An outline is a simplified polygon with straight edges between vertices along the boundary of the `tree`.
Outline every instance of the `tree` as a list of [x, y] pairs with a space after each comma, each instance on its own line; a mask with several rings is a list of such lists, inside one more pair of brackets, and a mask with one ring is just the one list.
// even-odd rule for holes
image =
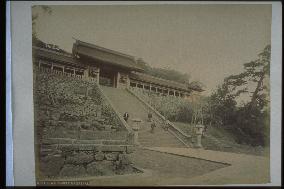
[[269, 76], [270, 68], [270, 62], [271, 48], [269, 44], [268, 46], [266, 46], [263, 52], [259, 54], [259, 58], [255, 61], [253, 61], [244, 65], [246, 70], [246, 72], [250, 78], [250, 80], [257, 83], [256, 87], [251, 98], [250, 105], [249, 105], [251, 110], [252, 109], [258, 105], [262, 106], [265, 105], [265, 97], [266, 97], [262, 92], [262, 94], [260, 93], [268, 87], [264, 85], [263, 80], [264, 80], [265, 76]]
[[33, 40], [36, 39], [37, 39], [36, 27], [36, 23], [39, 17], [39, 15], [43, 13], [43, 14], [48, 13], [49, 15], [52, 14], [52, 10], [51, 7], [44, 5], [36, 5], [32, 6], [32, 34]]
[[225, 79], [223, 84], [217, 88], [217, 89], [211, 96], [208, 103], [211, 103], [207, 106], [211, 109], [207, 110], [208, 114], [212, 117], [214, 125], [225, 126], [229, 126], [233, 124], [234, 122], [236, 110], [236, 105], [235, 94], [231, 94], [229, 84]]
[[231, 93], [233, 93], [236, 97], [243, 93], [245, 93], [249, 92], [248, 89], [248, 84], [253, 85], [255, 86], [254, 90], [250, 93], [252, 93], [251, 99], [249, 103], [249, 109], [252, 109], [251, 110], [257, 106], [261, 106], [262, 109], [267, 102], [265, 99], [267, 94], [263, 93], [267, 88], [267, 87], [263, 82], [265, 78], [265, 77], [269, 77], [270, 65], [270, 53], [271, 49], [270, 45], [267, 45], [262, 52], [258, 55], [258, 59], [255, 60], [248, 63], [245, 63], [244, 66], [245, 71], [242, 73], [237, 75], [233, 75], [226, 78], [226, 82], [230, 85], [231, 89]]
[[[266, 145], [269, 138], [269, 112], [268, 87], [264, 82], [265, 78], [269, 78], [270, 56], [270, 45], [267, 45], [264, 49], [258, 56], [256, 60], [244, 64], [244, 71], [241, 73], [236, 75], [232, 75], [224, 79], [224, 83], [220, 86], [217, 89], [210, 97], [209, 101], [208, 101], [210, 109], [208, 111], [211, 115], [212, 122], [218, 125], [225, 126], [230, 126], [236, 137], [237, 135], [240, 140], [255, 145]], [[241, 106], [237, 106], [237, 98], [246, 93], [251, 95], [248, 102]]]

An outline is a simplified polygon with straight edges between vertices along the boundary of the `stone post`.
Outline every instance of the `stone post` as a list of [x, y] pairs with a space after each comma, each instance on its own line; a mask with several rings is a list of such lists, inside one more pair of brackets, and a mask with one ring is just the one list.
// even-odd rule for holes
[[204, 128], [204, 125], [198, 124], [195, 126], [196, 131], [194, 132], [196, 132], [197, 140], [196, 147], [199, 148], [203, 148], [201, 141]]
[[143, 121], [140, 119], [132, 119], [132, 120], [134, 124], [133, 123], [134, 138], [134, 145], [139, 145], [138, 137], [138, 133], [140, 126], [139, 124]]

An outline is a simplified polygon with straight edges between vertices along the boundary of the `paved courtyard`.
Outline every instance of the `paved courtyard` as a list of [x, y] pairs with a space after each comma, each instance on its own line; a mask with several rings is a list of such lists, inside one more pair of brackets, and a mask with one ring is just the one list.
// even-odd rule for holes
[[146, 172], [142, 174], [95, 178], [91, 180], [91, 185], [118, 185], [131, 186], [129, 185], [144, 186], [171, 185], [212, 185], [235, 184], [248, 184], [269, 183], [269, 158], [265, 157], [231, 153], [225, 152], [219, 152], [200, 149], [180, 148], [154, 147], [152, 148], [148, 148], [138, 149], [132, 156], [134, 162], [139, 168], [143, 168]]
[[[269, 158], [267, 157], [232, 153], [198, 149], [186, 148], [188, 149], [174, 148], [169, 148], [155, 147], [153, 148], [148, 148], [148, 149], [157, 151], [189, 157], [207, 160], [210, 161], [223, 163], [231, 165], [224, 168], [220, 169], [192, 178], [188, 182], [188, 184], [206, 184], [210, 185], [229, 184], [252, 184], [267, 183], [270, 181], [269, 170]], [[183, 179], [176, 178], [178, 179], [172, 179], [167, 181], [167, 184], [172, 184], [183, 183]]]

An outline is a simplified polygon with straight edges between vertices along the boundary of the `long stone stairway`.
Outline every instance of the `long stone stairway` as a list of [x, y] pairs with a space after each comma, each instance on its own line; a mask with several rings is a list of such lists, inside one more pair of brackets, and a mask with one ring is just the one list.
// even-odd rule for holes
[[[109, 99], [118, 112], [122, 115], [126, 112], [130, 115], [128, 123], [131, 128], [134, 124], [133, 119], [140, 119], [143, 121], [140, 123], [139, 136], [139, 142], [142, 146], [149, 147], [153, 146], [154, 147], [184, 147], [186, 146], [182, 143], [174, 136], [169, 132], [164, 130], [158, 123], [152, 134], [150, 124], [147, 120], [148, 110], [146, 106], [134, 96], [126, 90], [103, 86], [100, 86], [104, 93]], [[153, 120], [157, 119], [154, 115]]]

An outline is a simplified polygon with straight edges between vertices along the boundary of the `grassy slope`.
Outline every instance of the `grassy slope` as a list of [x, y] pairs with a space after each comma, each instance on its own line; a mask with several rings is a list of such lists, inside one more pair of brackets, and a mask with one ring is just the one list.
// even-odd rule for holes
[[[266, 148], [264, 149], [262, 148], [239, 144], [234, 140], [234, 137], [232, 133], [230, 133], [223, 128], [219, 128], [211, 127], [212, 128], [208, 128], [206, 133], [202, 140], [202, 145], [203, 145], [205, 149], [221, 151], [225, 151], [229, 152], [240, 153], [250, 154], [259, 155], [266, 155], [269, 151], [270, 150]], [[187, 133], [192, 135], [192, 127], [189, 123], [174, 122], [174, 124]]]

